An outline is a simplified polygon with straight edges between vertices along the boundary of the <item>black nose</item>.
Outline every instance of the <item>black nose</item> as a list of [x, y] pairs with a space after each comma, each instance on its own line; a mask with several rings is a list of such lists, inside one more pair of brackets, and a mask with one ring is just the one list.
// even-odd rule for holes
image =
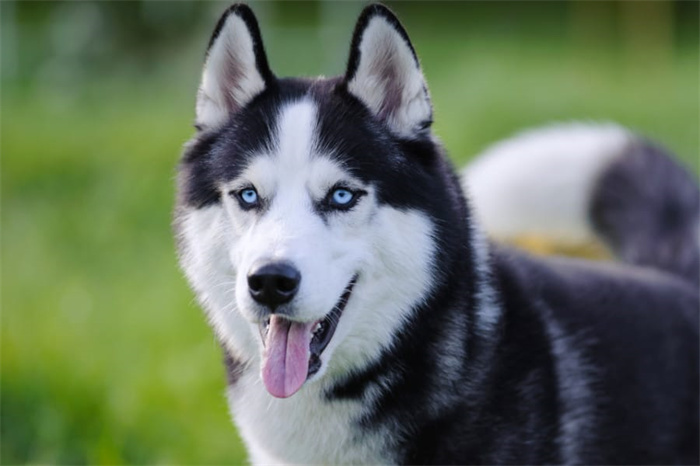
[[289, 302], [294, 296], [298, 290], [301, 277], [300, 272], [293, 266], [286, 262], [267, 262], [253, 264], [247, 277], [250, 295], [259, 303], [269, 307], [272, 312], [280, 305]]

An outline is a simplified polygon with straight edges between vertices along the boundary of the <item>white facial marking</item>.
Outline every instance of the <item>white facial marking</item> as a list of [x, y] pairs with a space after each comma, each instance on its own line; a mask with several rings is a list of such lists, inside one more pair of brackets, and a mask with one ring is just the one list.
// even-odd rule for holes
[[377, 209], [364, 246], [369, 253], [365, 255], [362, 273], [350, 302], [344, 313], [334, 339], [331, 343], [337, 349], [330, 368], [340, 376], [358, 365], [358, 361], [371, 361], [377, 358], [381, 350], [391, 343], [398, 329], [410, 315], [410, 311], [426, 299], [433, 284], [433, 257], [435, 252], [432, 223], [425, 215], [417, 211], [401, 211], [385, 205]]
[[[376, 208], [372, 223], [366, 226], [366, 236], [356, 244], [348, 244], [347, 248], [361, 254], [358, 263], [360, 278], [344, 312], [334, 336], [322, 357], [327, 362], [321, 375], [317, 376], [289, 400], [281, 400], [268, 395], [256, 373], [250, 373], [229, 391], [232, 412], [242, 435], [249, 446], [254, 463], [259, 464], [286, 462], [300, 464], [389, 464], [397, 460], [387, 455], [393, 436], [383, 431], [359, 436], [352, 426], [363, 413], [363, 406], [371, 406], [378, 392], [370, 390], [365, 401], [328, 401], [323, 393], [331, 387], [335, 376], [341, 376], [376, 359], [381, 349], [389, 345], [412, 308], [425, 298], [432, 285], [434, 245], [431, 222], [420, 212], [403, 212], [388, 206]], [[324, 273], [329, 273], [334, 264], [333, 259], [325, 265]], [[303, 426], [306, 435], [299, 436], [299, 426]], [[319, 286], [316, 291], [323, 293], [324, 289]], [[324, 249], [318, 243], [316, 249]]]
[[[352, 212], [331, 214], [327, 220], [329, 225], [318, 214], [315, 205], [325, 197], [332, 186], [340, 181], [355, 184], [360, 183], [353, 179], [332, 160], [316, 152], [316, 106], [310, 100], [302, 100], [288, 105], [281, 110], [277, 127], [277, 140], [271, 153], [256, 156], [238, 179], [231, 181], [224, 191], [231, 186], [253, 186], [266, 207], [263, 212], [241, 212], [235, 201], [226, 203], [232, 221], [241, 236], [230, 251], [230, 256], [238, 271], [236, 299], [239, 310], [252, 322], [259, 318], [258, 308], [248, 293], [246, 275], [252, 265], [262, 260], [283, 260], [292, 263], [302, 274], [300, 288], [293, 302], [295, 319], [310, 321], [324, 318], [333, 308], [356, 272], [351, 265], [362, 252], [350, 254], [348, 246], [353, 244], [354, 231], [367, 220], [369, 203], [360, 203]], [[331, 260], [335, 266], [328, 267]]]
[[235, 274], [227, 254], [231, 238], [229, 227], [224, 210], [219, 204], [200, 209], [194, 209], [182, 214], [181, 240], [185, 245], [182, 251], [181, 262], [188, 278], [221, 341], [233, 355], [243, 362], [251, 361], [257, 354], [257, 343], [254, 338], [253, 328], [235, 308]]

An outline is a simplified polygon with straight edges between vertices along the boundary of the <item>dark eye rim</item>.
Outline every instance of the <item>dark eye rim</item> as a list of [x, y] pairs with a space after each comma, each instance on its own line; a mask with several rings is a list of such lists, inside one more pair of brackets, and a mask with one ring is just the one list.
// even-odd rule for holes
[[[353, 208], [363, 196], [367, 194], [367, 191], [360, 189], [355, 189], [342, 184], [336, 184], [329, 189], [323, 201], [324, 210], [331, 211], [346, 211]], [[339, 189], [345, 190], [351, 193], [353, 197], [350, 202], [343, 204], [336, 203], [333, 199], [333, 194]]]
[[[236, 200], [239, 204], [242, 210], [249, 210], [258, 209], [262, 206], [261, 198], [257, 190], [254, 186], [250, 185], [234, 190], [229, 191], [228, 195]], [[253, 203], [249, 203], [244, 200], [242, 196], [244, 191], [253, 190], [257, 196], [257, 200]]]

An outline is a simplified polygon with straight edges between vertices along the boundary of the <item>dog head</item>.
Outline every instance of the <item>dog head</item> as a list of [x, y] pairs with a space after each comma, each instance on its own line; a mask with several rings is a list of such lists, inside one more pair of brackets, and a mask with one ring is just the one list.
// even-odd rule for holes
[[289, 397], [310, 380], [338, 377], [363, 367], [392, 345], [393, 337], [413, 311], [432, 291], [440, 277], [436, 257], [450, 252], [436, 248], [443, 226], [462, 214], [451, 206], [462, 206], [461, 193], [431, 132], [432, 111], [427, 88], [415, 52], [404, 29], [389, 9], [375, 4], [364, 9], [355, 28], [346, 74], [339, 78], [299, 79], [275, 77], [268, 64], [258, 26], [252, 11], [245, 5], [232, 5], [219, 20], [209, 45], [196, 104], [196, 135], [187, 145], [179, 169], [179, 188], [176, 215], [181, 264], [225, 347], [235, 357], [258, 368], [267, 390], [276, 397]]

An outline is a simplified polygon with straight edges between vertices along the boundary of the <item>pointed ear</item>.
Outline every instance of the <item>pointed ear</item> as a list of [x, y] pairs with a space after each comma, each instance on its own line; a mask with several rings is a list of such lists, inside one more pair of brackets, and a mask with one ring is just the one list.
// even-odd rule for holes
[[354, 32], [345, 80], [348, 91], [364, 103], [375, 116], [385, 123], [393, 132], [402, 137], [414, 138], [427, 130], [432, 122], [432, 110], [427, 87], [416, 54], [404, 29], [391, 11], [382, 5], [374, 4], [365, 8], [359, 18]]
[[209, 43], [196, 104], [196, 128], [201, 129], [211, 129], [219, 127], [227, 122], [231, 114], [239, 110], [268, 87], [275, 79], [269, 68], [256, 18], [248, 6], [241, 4], [236, 4], [227, 9], [217, 24]]

